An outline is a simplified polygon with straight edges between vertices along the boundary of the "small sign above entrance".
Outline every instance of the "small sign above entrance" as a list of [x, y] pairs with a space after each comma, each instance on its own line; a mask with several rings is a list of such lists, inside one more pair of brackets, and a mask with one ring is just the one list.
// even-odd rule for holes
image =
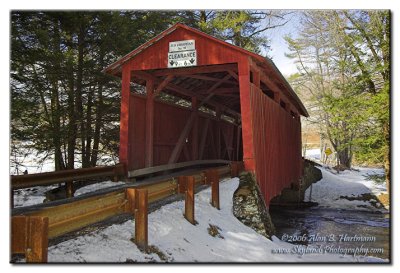
[[185, 40], [183, 41], [177, 41], [169, 43], [168, 62], [168, 68], [172, 68], [192, 66], [197, 66], [197, 53], [195, 47], [195, 40]]
[[169, 52], [172, 53], [170, 52], [184, 51], [195, 50], [195, 40], [185, 40], [181, 41], [169, 42]]

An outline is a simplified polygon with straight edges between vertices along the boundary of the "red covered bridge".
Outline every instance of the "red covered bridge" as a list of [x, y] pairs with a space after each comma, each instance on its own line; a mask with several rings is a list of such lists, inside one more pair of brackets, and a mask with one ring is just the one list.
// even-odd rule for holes
[[190, 161], [217, 159], [236, 161], [243, 161], [246, 170], [254, 172], [267, 205], [272, 198], [280, 193], [282, 189], [298, 183], [302, 172], [300, 115], [308, 116], [306, 109], [282, 75], [270, 60], [261, 56], [215, 38], [200, 31], [181, 24], [176, 24], [131, 52], [106, 68], [105, 72], [122, 78], [122, 91], [119, 158], [129, 171], [154, 166]]

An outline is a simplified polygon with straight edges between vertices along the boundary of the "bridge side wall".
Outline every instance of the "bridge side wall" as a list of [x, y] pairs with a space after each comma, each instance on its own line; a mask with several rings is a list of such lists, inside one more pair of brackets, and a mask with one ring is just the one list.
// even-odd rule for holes
[[250, 94], [252, 121], [253, 136], [255, 163], [255, 172], [258, 184], [268, 206], [271, 199], [275, 196], [279, 195], [283, 188], [296, 187], [299, 183], [302, 173], [301, 138], [301, 127], [300, 120], [292, 115], [272, 99], [267, 96], [257, 87], [251, 83]]

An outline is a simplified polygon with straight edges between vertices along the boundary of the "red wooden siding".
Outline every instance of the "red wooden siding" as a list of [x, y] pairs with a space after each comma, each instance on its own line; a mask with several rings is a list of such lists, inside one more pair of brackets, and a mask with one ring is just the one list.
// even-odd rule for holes
[[[167, 164], [173, 150], [184, 127], [190, 116], [192, 110], [188, 108], [178, 106], [156, 100], [154, 103], [154, 136], [153, 159], [153, 166], [162, 165]], [[205, 140], [204, 151], [199, 151], [202, 155], [201, 160], [214, 159], [238, 160], [236, 153], [237, 143], [233, 136], [238, 127], [231, 123], [221, 120], [221, 131], [220, 135], [221, 143], [217, 144], [218, 136], [218, 122], [216, 118], [210, 115], [199, 113], [199, 133], [198, 142], [202, 141], [201, 137], [208, 121], [208, 127]], [[133, 170], [145, 167], [145, 153], [146, 133], [145, 129], [146, 101], [146, 97], [132, 94], [130, 95], [129, 142], [129, 152], [128, 169]], [[192, 144], [193, 138], [193, 127], [182, 150], [178, 158], [177, 162], [183, 162], [197, 160], [193, 158]], [[221, 157], [218, 157], [218, 149], [220, 149]], [[200, 150], [201, 146], [199, 142], [198, 146]]]
[[267, 207], [272, 198], [277, 195], [285, 188], [290, 187], [292, 183], [298, 184], [302, 173], [301, 142], [301, 126], [299, 120], [295, 118], [278, 104], [267, 96], [258, 88], [252, 84], [251, 87], [251, 106], [253, 135], [253, 139], [255, 147], [254, 151], [256, 162], [255, 170], [257, 181], [264, 196]]
[[130, 99], [129, 134], [129, 145], [128, 143], [129, 151], [128, 170], [144, 168], [145, 164], [145, 142], [146, 144], [145, 128], [146, 99], [143, 97], [135, 96], [131, 94]]

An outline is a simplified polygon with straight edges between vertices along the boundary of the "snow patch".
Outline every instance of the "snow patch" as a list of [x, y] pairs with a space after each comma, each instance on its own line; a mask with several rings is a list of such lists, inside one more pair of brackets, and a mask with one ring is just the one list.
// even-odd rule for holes
[[[378, 184], [371, 180], [368, 180], [367, 175], [376, 174], [383, 174], [383, 169], [363, 168], [358, 168], [358, 171], [354, 170], [347, 170], [337, 174], [332, 172], [324, 167], [317, 167], [321, 170], [323, 178], [319, 181], [308, 188], [305, 193], [305, 201], [313, 201], [319, 203], [320, 206], [324, 207], [357, 210], [373, 210], [382, 211], [386, 209], [378, 209], [372, 204], [376, 202], [357, 200], [348, 200], [340, 197], [350, 196], [348, 197], [356, 197], [365, 194], [371, 194], [378, 195], [382, 193], [386, 193], [386, 188], [384, 184]], [[309, 199], [311, 190], [311, 199]]]
[[318, 161], [322, 160], [321, 159], [321, 151], [318, 147], [317, 149], [307, 149], [305, 152], [305, 158], [307, 158], [311, 160]]
[[54, 185], [50, 186], [40, 186], [31, 188], [15, 190], [14, 193], [14, 207], [21, 207], [30, 206], [43, 203], [46, 198], [45, 194], [46, 192], [58, 187], [58, 185]]

